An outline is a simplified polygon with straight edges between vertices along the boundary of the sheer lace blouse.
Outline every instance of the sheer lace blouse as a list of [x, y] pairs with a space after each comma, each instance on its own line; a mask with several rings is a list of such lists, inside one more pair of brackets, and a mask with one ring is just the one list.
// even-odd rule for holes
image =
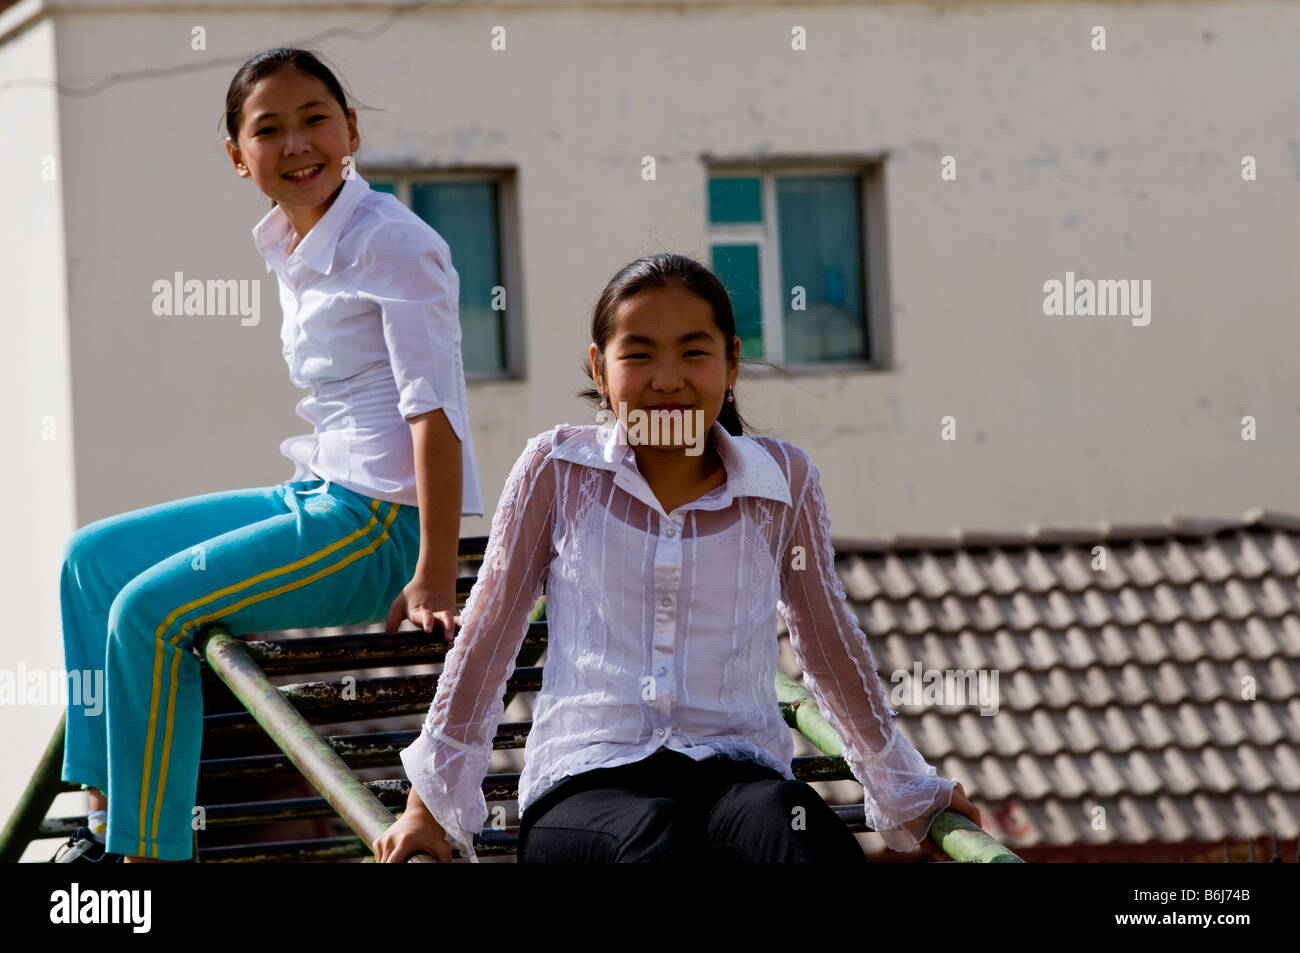
[[726, 483], [667, 514], [637, 469], [632, 447], [617, 443], [617, 429], [565, 425], [532, 437], [510, 473], [494, 516], [486, 554], [419, 738], [401, 753], [404, 769], [421, 799], [463, 856], [477, 862], [471, 842], [489, 814], [482, 791], [508, 679], [526, 631], [528, 614], [546, 585], [548, 645], [519, 787], [520, 812], [566, 775], [638, 761], [665, 745], [697, 758], [721, 755], [756, 761], [791, 779], [792, 737], [774, 695], [778, 650], [776, 611], [784, 616], [803, 680], [844, 745], [844, 757], [863, 789], [866, 822], [895, 850], [910, 850], [925, 836], [935, 815], [949, 805], [956, 781], [940, 777], [895, 727], [870, 650], [835, 572], [828, 519], [817, 468], [797, 445], [769, 437], [733, 437], [718, 423], [711, 431], [726, 469]]

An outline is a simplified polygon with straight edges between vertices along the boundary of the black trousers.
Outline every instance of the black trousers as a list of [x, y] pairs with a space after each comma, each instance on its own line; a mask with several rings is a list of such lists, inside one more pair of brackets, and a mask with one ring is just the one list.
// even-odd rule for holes
[[866, 862], [855, 836], [808, 783], [786, 779], [764, 765], [717, 755], [700, 762], [665, 747], [640, 761], [611, 768], [597, 768], [564, 778], [531, 804], [520, 819], [519, 863], [693, 862], [698, 863], [793, 862]]

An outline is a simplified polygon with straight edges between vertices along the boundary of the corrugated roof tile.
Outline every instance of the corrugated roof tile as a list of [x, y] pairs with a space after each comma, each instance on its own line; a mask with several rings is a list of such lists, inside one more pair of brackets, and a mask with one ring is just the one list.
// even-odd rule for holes
[[1076, 597], [1072, 597], [1059, 590], [1054, 590], [1045, 597], [1046, 606], [1045, 613], [1053, 626], [1062, 628], [1080, 623], [1082, 619], [1080, 613], [1081, 603], [1076, 602]]
[[996, 666], [1003, 671], [1015, 671], [1025, 668], [1028, 664], [1026, 658], [1021, 652], [1017, 639], [1010, 631], [1004, 628], [1000, 628], [993, 634], [992, 651], [996, 661]]
[[1021, 716], [1011, 711], [1000, 709], [998, 713], [989, 720], [990, 728], [990, 738], [998, 755], [1002, 757], [1012, 757], [1030, 749], [1029, 742], [1021, 728]]
[[1174, 704], [1182, 701], [1192, 695], [1192, 690], [1184, 678], [1179, 666], [1171, 661], [1158, 665], [1153, 682], [1153, 689], [1158, 700], [1165, 704]]
[[1091, 790], [1096, 796], [1106, 798], [1113, 797], [1124, 790], [1124, 780], [1111, 755], [1099, 749], [1092, 752], [1084, 763]]
[[1133, 632], [1134, 649], [1137, 658], [1143, 665], [1154, 666], [1168, 659], [1170, 655], [1158, 626], [1150, 623], [1140, 623]]
[[1229, 813], [1225, 808], [1227, 804], [1226, 800], [1201, 793], [1192, 796], [1188, 802], [1192, 816], [1192, 829], [1195, 836], [1208, 841], [1220, 840], [1234, 834], [1237, 826], [1234, 821], [1229, 821]]
[[1186, 662], [1193, 661], [1204, 657], [1208, 650], [1199, 637], [1196, 624], [1181, 619], [1174, 622], [1167, 630], [1167, 645], [1173, 657], [1179, 661]]
[[847, 596], [855, 602], [868, 602], [882, 595], [883, 591], [874, 573], [865, 559], [855, 554], [849, 558], [838, 561], [837, 571]]
[[1281, 699], [1293, 697], [1300, 695], [1300, 687], [1296, 682], [1297, 674], [1294, 660], [1289, 660], [1278, 657], [1268, 660], [1267, 666], [1270, 697]]
[[1261, 747], [1271, 746], [1286, 736], [1275, 712], [1275, 705], [1267, 700], [1257, 699], [1249, 702], [1240, 702], [1240, 710], [1238, 717], [1253, 743]]
[[1245, 703], [1239, 702], [1235, 705], [1227, 700], [1220, 698], [1214, 702], [1209, 712], [1207, 722], [1215, 743], [1220, 746], [1233, 746], [1250, 740], [1250, 736], [1242, 724], [1235, 709], [1244, 707]]
[[1024, 648], [1024, 653], [1029, 666], [1036, 671], [1049, 669], [1057, 665], [1063, 664], [1063, 660], [1057, 654], [1049, 632], [1041, 627], [1034, 627], [1027, 635]]
[[1283, 619], [1274, 621], [1272, 629], [1280, 647], [1280, 651], [1292, 658], [1300, 658], [1300, 617], [1289, 615]]
[[1215, 615], [1225, 615], [1237, 619], [1246, 619], [1256, 614], [1273, 615], [1279, 614], [1268, 605], [1269, 600], [1264, 590], [1256, 583], [1247, 584], [1238, 579], [1230, 579], [1216, 587], [1206, 587], [1216, 593], [1218, 604], [1226, 607], [1225, 611], [1215, 613]]
[[1057, 648], [1068, 666], [1074, 669], [1080, 669], [1100, 663], [1100, 659], [1087, 633], [1082, 627], [1075, 625], [1070, 625], [1059, 638]]
[[1278, 780], [1279, 788], [1293, 795], [1300, 791], [1300, 758], [1294, 745], [1286, 742], [1265, 748], [1267, 759], [1267, 763], [1271, 772]]
[[1156, 755], [1153, 765], [1163, 778], [1165, 790], [1173, 794], [1184, 795], [1197, 790], [1200, 786], [1200, 777], [1191, 760], [1182, 748], [1170, 747], [1164, 749]]
[[1149, 591], [1149, 615], [1163, 624], [1169, 624], [1186, 617], [1185, 606], [1176, 589], [1167, 583], [1161, 582]]
[[1097, 573], [1090, 568], [1090, 561], [1085, 561], [1076, 549], [1067, 547], [1057, 551], [1050, 563], [1063, 589], [1070, 593], [1087, 592], [1098, 584]]
[[1227, 661], [1238, 657], [1241, 653], [1241, 647], [1236, 636], [1234, 624], [1224, 619], [1214, 619], [1200, 625], [1200, 631], [1211, 656], [1218, 661]]
[[1114, 819], [1116, 835], [1113, 839], [1124, 843], [1141, 844], [1158, 838], [1159, 827], [1154, 806], [1150, 801], [1137, 797], [1122, 795], [1115, 799], [1113, 806], [1107, 816]]
[[[1217, 539], [1202, 540], [1182, 548], [1195, 568], [1195, 573], [1199, 578], [1213, 582], [1221, 582], [1237, 574], [1234, 564], [1224, 551], [1224, 542]], [[1226, 540], [1227, 545], [1236, 548], [1236, 540]]]
[[974, 621], [975, 627], [988, 631], [994, 630], [1006, 623], [1007, 616], [1002, 607], [1001, 601], [993, 595], [986, 593], [977, 597], [974, 601]]
[[1250, 745], [1239, 745], [1228, 750], [1231, 757], [1230, 765], [1234, 771], [1239, 787], [1252, 793], [1263, 792], [1277, 786], [1278, 781], [1258, 753]]
[[1225, 557], [1231, 560], [1234, 574], [1240, 577], [1249, 579], [1271, 573], [1274, 567], [1267, 550], [1268, 540], [1266, 534], [1256, 533], [1240, 533], [1230, 537], [1218, 538], [1218, 547]]
[[1101, 714], [1099, 727], [1105, 746], [1109, 751], [1118, 753], [1128, 751], [1139, 744], [1138, 736], [1129, 722], [1125, 709], [1118, 705], [1109, 705]]
[[1079, 756], [1084, 756], [1101, 745], [1102, 741], [1094, 726], [1091, 713], [1080, 705], [1073, 705], [1063, 712], [1055, 713], [1053, 717], [1054, 722], [1067, 748]]
[[1067, 752], [1061, 752], [1051, 759], [1051, 775], [1054, 792], [1061, 798], [1074, 799], [1083, 797], [1088, 792], [1088, 782], [1075, 757]]
[[988, 591], [989, 586], [976, 561], [970, 554], [964, 551], [957, 551], [951, 559], [951, 565], [948, 570], [950, 578], [958, 593], [964, 596], [973, 597]]
[[979, 716], [963, 711], [957, 717], [953, 731], [953, 740], [962, 757], [966, 759], [979, 759], [991, 750], [991, 745], [983, 730]]
[[1121, 762], [1129, 791], [1142, 795], [1151, 795], [1162, 789], [1164, 782], [1146, 754], [1140, 750], [1131, 750]]
[[1186, 597], [1189, 602], [1189, 616], [1199, 620], [1207, 620], [1217, 618], [1239, 618], [1247, 614], [1249, 610], [1244, 611], [1242, 606], [1233, 602], [1222, 587], [1208, 585], [1201, 582], [1194, 582], [1185, 589]]
[[1046, 593], [1055, 590], [1057, 583], [1057, 577], [1050, 563], [1044, 557], [1042, 551], [1034, 547], [1027, 547], [1023, 552], [1023, 561], [1020, 568], [1022, 576], [1025, 580], [1025, 585], [1028, 590], [1035, 593]]
[[1179, 746], [1189, 750], [1196, 750], [1210, 742], [1212, 737], [1200, 714], [1198, 707], [1190, 701], [1177, 705], [1175, 716], [1170, 719], [1170, 724], [1178, 739]]
[[1165, 579], [1165, 575], [1149, 546], [1141, 542], [1116, 548], [1115, 553], [1122, 562], [1129, 578], [1138, 586], [1149, 587]]
[[1200, 577], [1199, 569], [1187, 549], [1177, 538], [1168, 538], [1161, 543], [1152, 545], [1151, 553], [1165, 579], [1180, 584], [1188, 584]]
[[948, 728], [947, 720], [933, 711], [926, 711], [919, 716], [915, 745], [932, 764], [950, 755], [955, 749]]
[[1014, 760], [1013, 775], [1016, 781], [1016, 790], [1025, 798], [1035, 800], [1043, 797], [1052, 790], [1050, 781], [1035, 756], [1027, 753], [1019, 756]]
[[1289, 840], [1300, 836], [1300, 804], [1294, 796], [1289, 796], [1276, 792], [1270, 792], [1262, 798], [1268, 811], [1270, 829], [1279, 838]]
[[1143, 671], [1139, 665], [1131, 662], [1124, 665], [1120, 670], [1120, 679], [1116, 688], [1122, 703], [1130, 706], [1139, 705], [1153, 698], [1152, 690], [1148, 686]]
[[1294, 536], [1289, 532], [1273, 531], [1263, 535], [1260, 542], [1265, 553], [1269, 559], [1275, 572], [1284, 576], [1292, 576], [1300, 574], [1300, 549]]
[[1249, 657], [1255, 660], [1263, 660], [1282, 653], [1282, 648], [1273, 631], [1276, 626], [1276, 622], [1253, 616], [1240, 625], [1241, 634], [1239, 641]]
[[1136, 729], [1141, 743], [1148, 749], [1157, 750], [1175, 742], [1176, 739], [1161, 708], [1152, 702], [1137, 707], [1138, 718]]
[[922, 595], [931, 600], [939, 599], [954, 592], [954, 587], [942, 563], [933, 553], [923, 552], [916, 559], [913, 566], [913, 574]]
[[877, 569], [879, 576], [880, 583], [887, 597], [897, 600], [905, 600], [917, 592], [918, 588], [913, 580], [904, 560], [895, 554], [891, 553], [886, 555]]
[[1178, 669], [1189, 689], [1198, 702], [1205, 704], [1228, 695], [1227, 687], [1222, 677], [1222, 669], [1205, 659], [1193, 663], [1190, 669], [1186, 666], [1178, 666]]
[[1055, 667], [1048, 671], [1045, 677], [1040, 680], [1040, 688], [1048, 705], [1053, 708], [1062, 709], [1081, 700], [1069, 672], [1062, 667]]
[[954, 632], [969, 628], [975, 627], [976, 623], [975, 619], [966, 609], [966, 600], [953, 594], [945, 595], [939, 602], [936, 616], [939, 626], [943, 631]]
[[962, 629], [957, 633], [955, 654], [960, 660], [963, 666], [980, 669], [988, 669], [997, 668], [996, 664], [992, 659], [983, 638], [968, 629]]
[[1086, 670], [1082, 678], [1076, 676], [1074, 680], [1078, 696], [1082, 698], [1085, 704], [1091, 708], [1096, 709], [1112, 704], [1117, 698], [1116, 690], [1112, 687], [1109, 672], [1099, 667], [1094, 667]]
[[1018, 793], [1014, 783], [1005, 770], [1002, 761], [998, 757], [991, 756], [980, 759], [979, 770], [981, 781], [982, 798], [1001, 800]]
[[1119, 626], [1108, 624], [1100, 628], [1098, 649], [1104, 663], [1111, 667], [1119, 667], [1124, 665], [1134, 658], [1134, 653], [1128, 639], [1124, 637], [1123, 631]]
[[1052, 715], [1044, 709], [1038, 708], [1030, 713], [1027, 736], [1032, 752], [1041, 755], [1053, 755], [1064, 748], [1065, 744]]

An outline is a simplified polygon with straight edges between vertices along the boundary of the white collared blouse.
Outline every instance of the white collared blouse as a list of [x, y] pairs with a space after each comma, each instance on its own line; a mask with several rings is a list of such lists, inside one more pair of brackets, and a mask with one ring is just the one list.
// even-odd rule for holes
[[504, 691], [527, 627], [527, 616], [546, 584], [548, 645], [519, 787], [520, 813], [563, 776], [634, 762], [665, 746], [698, 758], [720, 754], [759, 762], [792, 779], [793, 739], [777, 703], [778, 609], [786, 620], [804, 682], [844, 744], [844, 757], [863, 788], [866, 821], [895, 851], [912, 849], [951, 800], [955, 780], [940, 777], [896, 728], [869, 648], [837, 577], [818, 469], [798, 446], [769, 437], [733, 437], [717, 422], [711, 429], [726, 470], [726, 483], [667, 514], [639, 472], [632, 447], [617, 443], [618, 428], [560, 426], [532, 438], [512, 469], [495, 514], [485, 556], [419, 738], [400, 754], [407, 776], [455, 848], [475, 862], [471, 836], [481, 830], [488, 814], [482, 788], [503, 706]]
[[335, 482], [372, 498], [418, 507], [413, 440], [407, 419], [441, 407], [462, 444], [462, 515], [482, 515], [484, 511], [470, 425], [462, 361], [458, 303], [459, 282], [447, 244], [439, 234], [392, 195], [374, 191], [354, 169], [334, 201], [290, 255], [286, 253], [294, 231], [278, 205], [253, 228], [254, 241], [269, 270], [276, 270], [283, 313], [282, 350], [294, 386], [312, 389], [297, 405], [296, 413], [314, 426], [311, 434], [286, 438], [280, 452], [296, 464], [292, 481], [321, 477], [326, 481], [315, 493]]

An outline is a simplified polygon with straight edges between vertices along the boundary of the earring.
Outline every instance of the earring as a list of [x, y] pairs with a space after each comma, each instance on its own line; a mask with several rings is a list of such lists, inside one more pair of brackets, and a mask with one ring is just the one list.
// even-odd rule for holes
[[726, 401], [729, 403], [734, 403], [735, 400], [733, 390], [729, 387], [726, 397]]
[[609, 406], [607, 396], [602, 391], [601, 396], [601, 409], [609, 409]]

